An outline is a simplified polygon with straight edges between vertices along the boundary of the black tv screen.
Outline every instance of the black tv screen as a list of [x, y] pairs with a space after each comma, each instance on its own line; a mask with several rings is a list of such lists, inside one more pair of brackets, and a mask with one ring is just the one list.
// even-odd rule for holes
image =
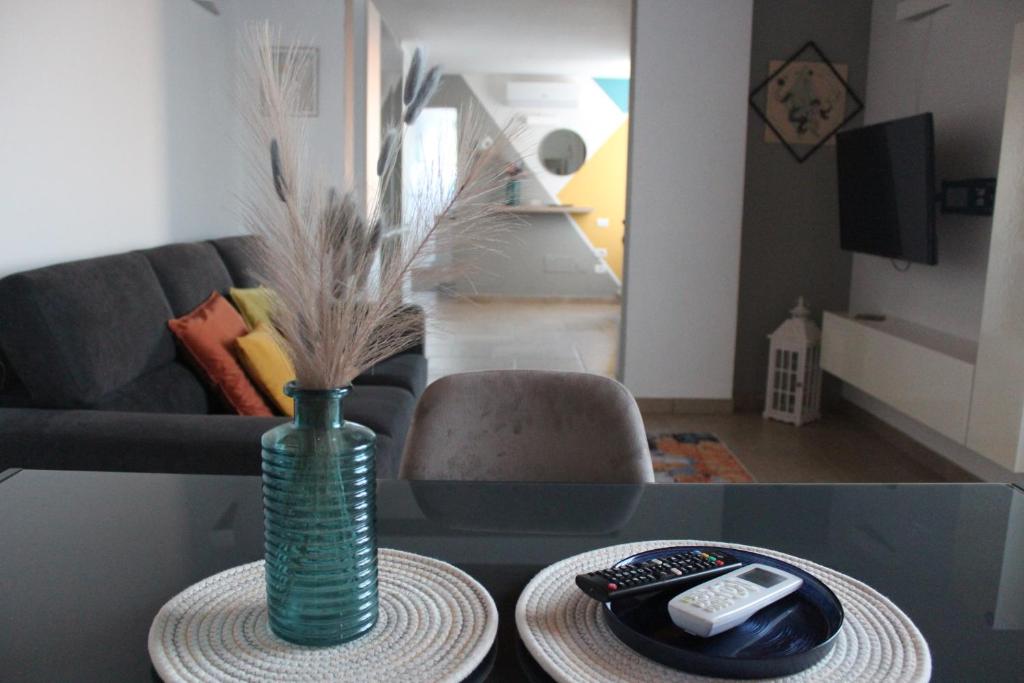
[[937, 264], [935, 221], [934, 139], [932, 114], [925, 114], [871, 125], [837, 134], [837, 152], [841, 249], [928, 264]]

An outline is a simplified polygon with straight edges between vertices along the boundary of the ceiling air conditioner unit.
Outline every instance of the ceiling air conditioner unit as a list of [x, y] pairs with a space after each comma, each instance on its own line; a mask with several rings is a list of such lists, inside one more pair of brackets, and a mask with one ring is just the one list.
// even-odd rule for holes
[[507, 104], [511, 106], [537, 108], [543, 107], [562, 108], [575, 108], [578, 103], [578, 87], [576, 83], [566, 82], [547, 82], [511, 81], [506, 83], [506, 96]]

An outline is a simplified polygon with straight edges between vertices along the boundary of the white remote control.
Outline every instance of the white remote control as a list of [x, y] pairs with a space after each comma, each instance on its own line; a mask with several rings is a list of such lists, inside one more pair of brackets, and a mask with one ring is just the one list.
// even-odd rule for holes
[[740, 625], [756, 612], [799, 589], [804, 580], [786, 572], [763, 564], [751, 564], [700, 584], [674, 597], [668, 604], [669, 614], [674, 624], [688, 633], [703, 637], [713, 636]]

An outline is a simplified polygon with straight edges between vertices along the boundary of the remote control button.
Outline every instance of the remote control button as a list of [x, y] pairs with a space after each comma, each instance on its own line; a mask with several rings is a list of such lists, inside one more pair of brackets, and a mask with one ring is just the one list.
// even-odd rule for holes
[[677, 568], [673, 568], [670, 570], [674, 575], [679, 576], [680, 576], [684, 573]]
[[715, 562], [716, 566], [722, 566], [726, 563], [722, 560], [720, 559]]
[[607, 584], [607, 589], [610, 591], [614, 591], [618, 589], [618, 586], [614, 583], [611, 583]]

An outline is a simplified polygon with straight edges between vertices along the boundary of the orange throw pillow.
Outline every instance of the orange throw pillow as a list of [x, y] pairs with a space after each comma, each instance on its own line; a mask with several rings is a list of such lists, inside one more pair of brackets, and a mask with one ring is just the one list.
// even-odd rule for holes
[[169, 321], [168, 326], [183, 346], [195, 364], [235, 411], [241, 415], [272, 416], [273, 413], [250, 380], [234, 355], [235, 340], [248, 333], [245, 322], [229, 302], [215, 291], [209, 298], [188, 314]]

